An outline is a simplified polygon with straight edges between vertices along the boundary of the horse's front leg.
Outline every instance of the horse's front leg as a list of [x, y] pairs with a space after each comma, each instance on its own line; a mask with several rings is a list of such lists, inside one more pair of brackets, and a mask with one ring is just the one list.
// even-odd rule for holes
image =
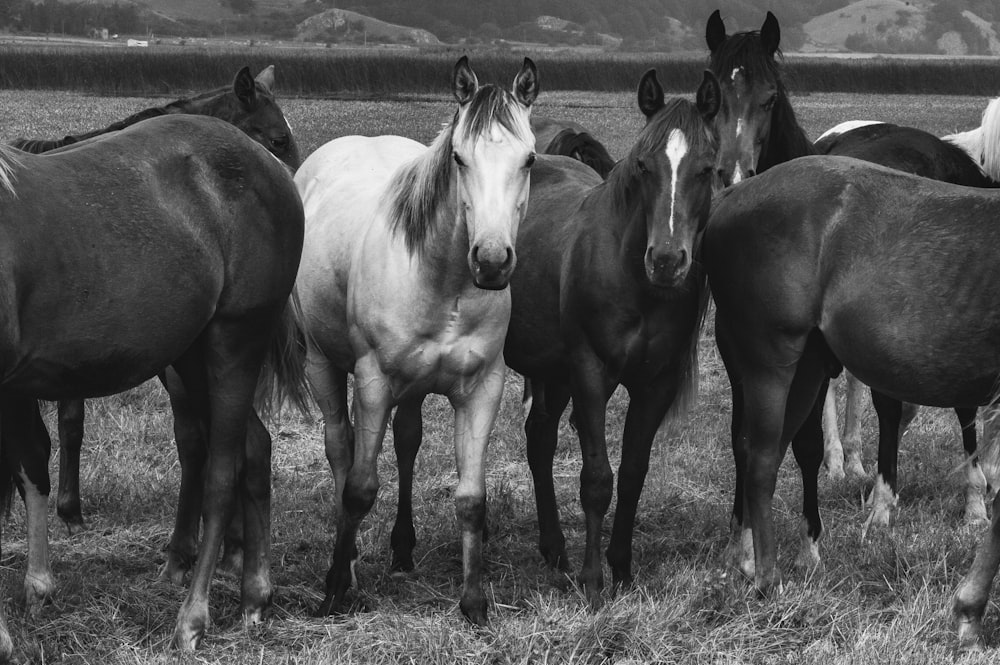
[[993, 581], [1000, 563], [1000, 495], [994, 498], [992, 510], [992, 519], [989, 530], [977, 549], [972, 566], [959, 585], [954, 595], [953, 610], [958, 622], [958, 632], [959, 648], [963, 650], [983, 648], [982, 622]]
[[246, 623], [251, 624], [261, 623], [272, 599], [273, 589], [270, 576], [271, 514], [271, 463], [272, 441], [269, 433], [254, 411], [250, 413], [245, 447], [246, 465], [242, 478], [239, 499], [226, 536], [232, 532], [232, 523], [242, 518], [241, 543], [242, 582], [241, 591], [241, 609]]
[[[353, 571], [357, 554], [356, 538], [361, 523], [374, 504], [379, 486], [377, 462], [382, 446], [392, 406], [392, 395], [388, 381], [379, 368], [376, 354], [372, 352], [359, 358], [355, 368], [355, 437], [353, 461], [346, 473], [342, 487], [337, 487], [342, 497], [332, 564], [326, 576], [324, 597], [317, 614], [329, 615], [345, 611], [344, 600], [353, 580]], [[350, 450], [332, 450], [337, 461], [350, 458]], [[335, 443], [340, 447], [351, 446], [347, 436], [340, 436]], [[327, 455], [331, 457], [331, 439], [327, 439]]]
[[977, 448], [976, 417], [978, 409], [974, 408], [956, 408], [955, 412], [961, 425], [963, 445], [966, 455], [966, 499], [964, 515], [964, 521], [968, 524], [988, 523], [985, 500], [989, 486], [980, 459], [976, 456]]
[[616, 385], [604, 374], [602, 361], [586, 350], [574, 359], [574, 373], [572, 385], [573, 410], [578, 416], [578, 432], [583, 459], [580, 480], [580, 499], [585, 517], [586, 535], [584, 560], [578, 578], [592, 607], [597, 608], [602, 602], [603, 577], [601, 547], [603, 520], [612, 499], [614, 478], [608, 455], [605, 431], [607, 402]]
[[822, 427], [824, 439], [824, 449], [823, 464], [827, 470], [827, 476], [832, 480], [841, 480], [845, 478], [844, 463], [844, 451], [840, 433], [835, 386], [831, 384], [824, 401], [822, 417]]
[[463, 615], [474, 624], [485, 625], [487, 621], [487, 603], [482, 587], [482, 559], [483, 537], [486, 521], [486, 456], [489, 437], [492, 431], [502, 396], [505, 368], [502, 358], [499, 354], [492, 364], [484, 369], [478, 381], [469, 392], [450, 394], [449, 399], [455, 410], [455, 451], [459, 477], [455, 495], [456, 513], [461, 533], [463, 556], [463, 588], [460, 605]]
[[58, 434], [60, 446], [59, 480], [57, 498], [57, 514], [65, 524], [70, 535], [78, 533], [86, 528], [82, 515], [80, 493], [80, 456], [84, 433], [85, 403], [83, 399], [58, 400]]
[[612, 584], [615, 589], [631, 587], [633, 580], [631, 570], [633, 533], [636, 511], [648, 470], [651, 448], [656, 434], [678, 394], [683, 373], [678, 369], [663, 374], [647, 384], [629, 391], [630, 400], [624, 427], [617, 491], [618, 496], [612, 533], [606, 554], [612, 575]]
[[414, 569], [413, 556], [416, 540], [412, 510], [413, 479], [415, 462], [422, 440], [422, 416], [421, 412], [424, 396], [398, 404], [392, 424], [394, 449], [396, 454], [399, 478], [397, 512], [390, 540], [392, 551], [392, 570], [408, 572]]

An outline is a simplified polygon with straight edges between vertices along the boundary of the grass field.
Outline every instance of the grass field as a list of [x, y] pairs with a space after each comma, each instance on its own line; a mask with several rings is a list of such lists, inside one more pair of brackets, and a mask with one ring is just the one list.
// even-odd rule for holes
[[[904, 441], [900, 462], [901, 508], [891, 529], [860, 542], [861, 498], [871, 481], [821, 482], [821, 508], [826, 524], [820, 569], [804, 573], [794, 570], [801, 487], [793, 463], [784, 464], [775, 503], [785, 593], [760, 601], [743, 578], [725, 569], [721, 556], [728, 537], [733, 467], [729, 444], [729, 395], [709, 325], [701, 345], [701, 396], [690, 417], [658, 435], [636, 529], [634, 569], [637, 587], [591, 612], [568, 580], [544, 568], [537, 553], [533, 494], [523, 450], [519, 377], [511, 376], [491, 446], [488, 486], [490, 540], [484, 551], [491, 623], [485, 630], [469, 627], [459, 615], [460, 548], [451, 495], [455, 479], [449, 410], [443, 399], [431, 398], [425, 408], [425, 443], [418, 463], [415, 496], [418, 571], [405, 578], [389, 576], [388, 539], [395, 507], [396, 471], [389, 441], [380, 464], [381, 497], [360, 532], [359, 589], [372, 611], [335, 619], [310, 617], [319, 602], [332, 544], [332, 482], [322, 450], [320, 420], [287, 416], [275, 425], [272, 570], [278, 588], [271, 622], [248, 630], [239, 622], [237, 582], [218, 578], [212, 601], [214, 624], [199, 652], [181, 657], [167, 649], [183, 590], [155, 580], [170, 529], [179, 475], [166, 397], [155, 383], [118, 396], [90, 402], [82, 478], [85, 513], [91, 529], [71, 539], [52, 513], [52, 558], [59, 589], [54, 603], [32, 619], [17, 596], [24, 570], [23, 510], [18, 504], [5, 528], [2, 564], [8, 597], [3, 600], [20, 661], [50, 663], [589, 663], [944, 663], [955, 659], [949, 596], [969, 564], [981, 531], [961, 527], [961, 476], [951, 471], [962, 459], [955, 418], [944, 411], [924, 411]], [[450, 114], [452, 105], [444, 97], [400, 102], [282, 100], [304, 154], [339, 135], [397, 133], [428, 141]], [[844, 119], [878, 117], [943, 133], [977, 126], [986, 98], [811, 94], [792, 101], [811, 137]], [[58, 136], [107, 123], [160, 100], [84, 97], [68, 93], [1, 91], [5, 137]], [[578, 119], [621, 157], [642, 123], [632, 93], [543, 93], [535, 113]], [[556, 463], [557, 488], [570, 555], [576, 565], [581, 561], [583, 525], [578, 503], [579, 454], [575, 436], [564, 423]], [[959, 662], [993, 662], [1000, 640], [996, 604], [990, 603], [984, 633], [993, 650], [959, 658]], [[618, 393], [609, 407], [608, 430], [614, 464], [626, 399]], [[874, 436], [874, 418], [864, 426], [867, 441]], [[868, 447], [865, 462], [872, 467], [875, 449]]]

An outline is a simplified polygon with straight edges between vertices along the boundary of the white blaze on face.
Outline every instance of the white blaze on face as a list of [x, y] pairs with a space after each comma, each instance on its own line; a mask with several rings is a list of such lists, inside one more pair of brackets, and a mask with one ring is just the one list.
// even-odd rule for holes
[[669, 161], [671, 169], [671, 204], [669, 222], [670, 233], [673, 234], [674, 220], [674, 211], [679, 168], [682, 160], [687, 153], [689, 148], [685, 135], [680, 129], [673, 129], [668, 137], [665, 153]]
[[737, 184], [743, 180], [743, 175], [741, 167], [738, 161], [735, 165], [733, 174], [732, 179], [732, 184]]

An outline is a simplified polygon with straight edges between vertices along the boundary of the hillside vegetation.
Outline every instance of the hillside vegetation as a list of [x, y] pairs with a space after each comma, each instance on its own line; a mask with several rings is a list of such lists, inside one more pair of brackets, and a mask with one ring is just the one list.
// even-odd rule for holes
[[565, 45], [650, 52], [701, 51], [704, 47], [704, 26], [709, 12], [718, 7], [730, 31], [757, 29], [769, 9], [781, 22], [782, 50], [811, 52], [852, 51], [887, 53], [1000, 54], [1000, 41], [997, 37], [1000, 8], [994, 0], [721, 0], [707, 4], [678, 0], [512, 0], [490, 3], [461, 0], [355, 0], [349, 3], [329, 0], [0, 0], [0, 24], [15, 32], [86, 35], [101, 27], [120, 33], [151, 32], [156, 35], [184, 37], [226, 36], [336, 43], [436, 45], [441, 42], [466, 46], [518, 44]]

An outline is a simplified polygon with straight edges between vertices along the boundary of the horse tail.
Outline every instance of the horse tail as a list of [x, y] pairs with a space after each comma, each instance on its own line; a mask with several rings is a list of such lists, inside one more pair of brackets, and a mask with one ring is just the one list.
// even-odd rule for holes
[[305, 338], [299, 320], [297, 301], [293, 295], [287, 301], [270, 344], [265, 362], [262, 368], [255, 398], [255, 406], [262, 419], [266, 420], [277, 414], [283, 405], [289, 402], [304, 415], [310, 414], [309, 393], [305, 371]]
[[[666, 415], [665, 421], [676, 423], [695, 406], [699, 390], [699, 349], [702, 330], [711, 298], [711, 293], [708, 285], [707, 274], [701, 262], [696, 260], [691, 267], [689, 279], [689, 287], [695, 298], [695, 316], [681, 361], [680, 373], [681, 377], [677, 394]], [[699, 257], [697, 247], [694, 256]]]

